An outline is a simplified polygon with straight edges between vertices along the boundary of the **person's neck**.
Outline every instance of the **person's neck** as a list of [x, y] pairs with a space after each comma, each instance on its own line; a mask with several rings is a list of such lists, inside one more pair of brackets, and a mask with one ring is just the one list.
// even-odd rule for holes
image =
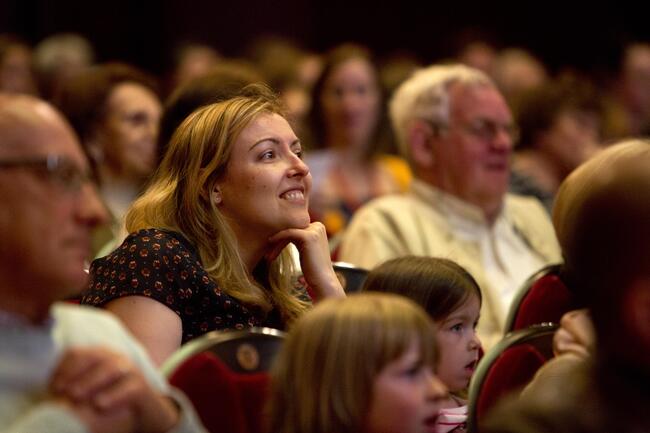
[[8, 291], [6, 286], [1, 286], [3, 291], [0, 295], [0, 311], [23, 318], [25, 321], [35, 325], [40, 325], [44, 323], [49, 316], [49, 312], [52, 304], [48, 302], [35, 302], [34, 298], [26, 298], [25, 293], [29, 293], [21, 289], [16, 293]]
[[233, 230], [236, 239], [238, 252], [249, 275], [252, 276], [253, 272], [261, 261], [269, 251], [269, 244], [267, 239], [260, 235], [249, 230], [245, 230], [238, 227], [234, 227]]
[[500, 215], [503, 204], [503, 197], [494, 200], [472, 201], [468, 201], [448, 191], [435, 176], [427, 172], [421, 172], [416, 175], [418, 180], [423, 182], [448, 194], [463, 202], [467, 203], [480, 209], [487, 223], [490, 227], [494, 224]]
[[359, 140], [354, 140], [349, 137], [333, 137], [326, 140], [326, 148], [331, 150], [337, 157], [340, 163], [349, 164], [358, 164], [367, 160], [367, 152], [366, 145]]
[[522, 151], [515, 155], [514, 160], [514, 166], [520, 170], [524, 175], [529, 176], [536, 182], [538, 186], [547, 191], [552, 192], [556, 192], [562, 180], [566, 174], [561, 166], [561, 164], [546, 153], [533, 149], [528, 149]]
[[138, 176], [130, 175], [117, 168], [106, 165], [101, 165], [98, 170], [99, 176], [102, 186], [115, 189], [132, 190], [138, 191], [142, 186], [144, 182], [144, 177]]

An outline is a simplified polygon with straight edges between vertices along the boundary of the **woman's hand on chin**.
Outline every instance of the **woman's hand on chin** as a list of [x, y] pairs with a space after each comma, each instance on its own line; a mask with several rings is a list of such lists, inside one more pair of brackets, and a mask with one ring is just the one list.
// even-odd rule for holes
[[289, 243], [293, 243], [297, 248], [299, 252], [301, 268], [305, 279], [310, 288], [310, 294], [315, 297], [316, 302], [327, 297], [344, 297], [345, 293], [333, 269], [331, 260], [327, 235], [324, 225], [319, 222], [314, 222], [304, 229], [292, 228], [283, 230], [268, 238], [273, 247], [266, 256], [270, 261], [274, 260]]

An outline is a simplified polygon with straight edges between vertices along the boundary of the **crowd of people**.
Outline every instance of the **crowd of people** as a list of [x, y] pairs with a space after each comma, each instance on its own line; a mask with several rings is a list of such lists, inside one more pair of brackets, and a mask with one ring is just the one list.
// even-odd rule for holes
[[[490, 431], [650, 431], [645, 410], [650, 402], [650, 142], [642, 137], [650, 132], [650, 43], [626, 46], [618, 79], [608, 88], [584, 75], [562, 71], [553, 75], [531, 52], [511, 48], [498, 51], [483, 43], [469, 46], [455, 58], [424, 66], [411, 59], [380, 63], [366, 46], [345, 43], [324, 53], [308, 52], [280, 39], [259, 44], [245, 59], [226, 59], [211, 47], [192, 43], [179, 49], [175, 70], [160, 78], [122, 62], [96, 63], [92, 46], [79, 34], [55, 35], [32, 47], [14, 35], [0, 35], [0, 335], [0, 432], [204, 432], [190, 401], [163, 379], [158, 368], [186, 343], [209, 332], [263, 326], [288, 332], [273, 368], [268, 415], [269, 433], [404, 433], [466, 431], [467, 389], [480, 357], [503, 337], [506, 317], [517, 291], [530, 275], [550, 264], [561, 263], [582, 310], [567, 313], [556, 336], [558, 355], [541, 369], [520, 399], [502, 402], [484, 427]], [[339, 260], [369, 271], [361, 294], [347, 294], [332, 264]]]

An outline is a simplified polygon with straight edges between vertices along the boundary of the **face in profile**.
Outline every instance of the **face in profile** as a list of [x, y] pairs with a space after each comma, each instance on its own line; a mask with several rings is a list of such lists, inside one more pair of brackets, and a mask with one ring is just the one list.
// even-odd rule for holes
[[107, 102], [107, 113], [102, 127], [103, 149], [107, 162], [112, 166], [114, 170], [128, 178], [140, 178], [148, 176], [153, 169], [156, 155], [156, 147], [160, 117], [162, 111], [160, 102], [155, 94], [147, 88], [139, 84], [126, 82], [115, 86], [111, 93]]
[[435, 431], [435, 423], [444, 398], [448, 395], [446, 388], [433, 372], [431, 366], [425, 365], [422, 361], [417, 341], [413, 341], [408, 350], [401, 356], [384, 367], [375, 379], [366, 425], [365, 433], [429, 433]]
[[321, 96], [322, 111], [326, 130], [326, 135], [331, 140], [345, 140], [345, 144], [352, 143], [358, 143], [365, 146], [370, 139], [378, 121], [380, 105], [380, 95], [376, 75], [370, 64], [365, 60], [359, 58], [348, 60], [335, 67], [325, 82]]
[[480, 308], [478, 296], [472, 295], [469, 299], [442, 321], [436, 323], [437, 327], [436, 339], [440, 354], [436, 367], [436, 372], [438, 376], [453, 393], [466, 389], [478, 361], [479, 351], [481, 344], [476, 333], [476, 326], [479, 320]]
[[280, 114], [265, 114], [259, 115], [247, 125], [232, 145], [232, 152], [223, 178], [218, 181], [213, 193], [219, 209], [228, 220], [236, 233], [249, 236], [266, 238], [284, 229], [291, 228], [306, 228], [310, 223], [308, 208], [308, 197], [312, 182], [308, 167], [302, 160], [302, 149], [301, 144], [286, 120]]
[[456, 85], [450, 88], [450, 115], [449, 124], [432, 147], [434, 162], [433, 172], [437, 179], [438, 187], [470, 203], [480, 206], [485, 203], [500, 202], [508, 189], [510, 171], [509, 166], [513, 143], [511, 131], [513, 121], [511, 113], [504, 99], [495, 87], [487, 86], [479, 86], [471, 87]]
[[[42, 289], [43, 304], [78, 293], [87, 280], [83, 264], [90, 258], [91, 230], [106, 218], [105, 210], [101, 204], [92, 184], [80, 182], [79, 174], [89, 172], [88, 164], [72, 131], [53, 110], [40, 108], [39, 125], [17, 125], [12, 133], [3, 130], [3, 134], [15, 134], [22, 147], [12, 152], [0, 151], [0, 158], [4, 161], [29, 159], [36, 162], [30, 166], [18, 166], [0, 169], [0, 195], [3, 199], [3, 205], [0, 211], [0, 236], [2, 243], [0, 250], [3, 263], [11, 268], [20, 285]], [[49, 170], [44, 162], [48, 155], [55, 155], [60, 163]]]

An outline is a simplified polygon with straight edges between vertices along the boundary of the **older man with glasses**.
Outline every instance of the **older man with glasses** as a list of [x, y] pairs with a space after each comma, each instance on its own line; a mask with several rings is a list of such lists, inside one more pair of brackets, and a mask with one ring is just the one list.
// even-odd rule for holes
[[517, 289], [526, 278], [546, 264], [560, 260], [560, 251], [549, 219], [538, 200], [508, 194], [511, 151], [518, 134], [511, 113], [503, 97], [490, 79], [480, 71], [461, 65], [430, 66], [417, 72], [397, 89], [390, 103], [391, 120], [402, 154], [408, 159], [416, 179], [410, 192], [374, 200], [358, 211], [343, 238], [339, 258], [362, 267], [370, 268], [388, 259], [409, 254], [429, 256], [441, 256], [455, 260], [474, 275], [483, 289], [484, 299], [479, 326], [479, 333], [486, 346], [490, 346], [501, 336], [509, 305]]
[[143, 350], [115, 319], [103, 311], [57, 302], [79, 292], [87, 278], [84, 265], [90, 254], [91, 230], [106, 220], [106, 212], [97, 195], [86, 159], [71, 128], [51, 106], [35, 97], [0, 95], [0, 285], [0, 430], [10, 432], [190, 432], [203, 431], [186, 399], [171, 390], [155, 369]]

